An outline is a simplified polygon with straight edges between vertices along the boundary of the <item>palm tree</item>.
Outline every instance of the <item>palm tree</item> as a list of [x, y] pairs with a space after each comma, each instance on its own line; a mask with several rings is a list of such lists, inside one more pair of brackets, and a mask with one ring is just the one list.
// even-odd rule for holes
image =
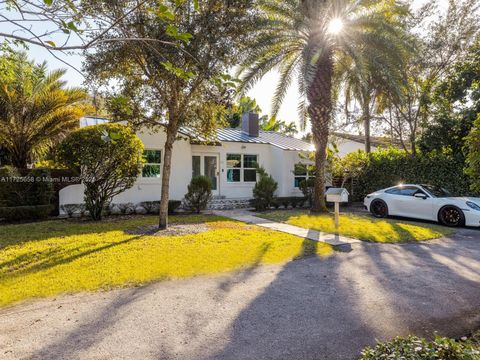
[[400, 70], [403, 64], [404, 57], [400, 56], [393, 57], [390, 61], [377, 64], [375, 57], [363, 56], [361, 58], [370, 62], [360, 65], [358, 61], [343, 62], [337, 65], [335, 80], [336, 85], [344, 91], [345, 109], [348, 114], [348, 106], [355, 100], [359, 104], [361, 111], [360, 119], [364, 126], [365, 148], [365, 152], [371, 153], [371, 128], [372, 110], [380, 114], [383, 110], [384, 97], [399, 99], [401, 96], [401, 89], [405, 82]]
[[299, 113], [304, 124], [307, 115], [311, 124], [314, 143], [316, 147], [315, 165], [316, 169], [315, 194], [312, 211], [319, 212], [327, 210], [324, 199], [325, 185], [325, 172], [329, 131], [333, 111], [334, 97], [334, 70], [337, 65], [348, 59], [360, 65], [365, 62], [364, 57], [372, 57], [380, 64], [388, 63], [394, 60], [405, 44], [404, 33], [397, 19], [398, 15], [405, 13], [405, 8], [395, 0], [375, 1], [367, 0], [261, 0], [259, 6], [263, 16], [256, 33], [251, 37], [256, 40], [249, 46], [250, 50], [238, 71], [242, 78], [241, 92], [247, 91], [264, 75], [274, 69], [279, 69], [280, 79], [273, 98], [272, 111], [276, 115], [292, 81], [297, 77], [300, 91], [303, 99], [299, 105]]
[[64, 69], [46, 72], [46, 64], [36, 65], [28, 60], [25, 54], [21, 53], [7, 58], [1, 58], [1, 65], [8, 70], [0, 74], [0, 146], [8, 152], [13, 166], [20, 168], [25, 168], [47, 152], [70, 131], [78, 126], [79, 119], [84, 115], [87, 108], [85, 102], [87, 95], [84, 91], [78, 88], [65, 89], [65, 82], [60, 80], [65, 73]]

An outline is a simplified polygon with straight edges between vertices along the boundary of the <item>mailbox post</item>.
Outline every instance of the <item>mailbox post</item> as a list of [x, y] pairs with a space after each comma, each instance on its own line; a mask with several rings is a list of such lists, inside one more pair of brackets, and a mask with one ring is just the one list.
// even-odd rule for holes
[[333, 202], [335, 207], [335, 227], [338, 232], [339, 224], [340, 203], [344, 203], [348, 202], [348, 200], [349, 192], [344, 188], [329, 188], [326, 193], [326, 198], [327, 202]]

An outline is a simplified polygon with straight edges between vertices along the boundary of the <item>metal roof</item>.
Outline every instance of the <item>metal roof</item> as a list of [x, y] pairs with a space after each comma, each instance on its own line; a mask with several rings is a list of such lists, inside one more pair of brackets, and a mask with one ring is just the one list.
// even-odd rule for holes
[[[219, 145], [223, 142], [234, 142], [260, 144], [265, 144], [277, 147], [283, 150], [300, 151], [314, 151], [314, 146], [306, 141], [271, 131], [259, 131], [259, 137], [252, 137], [238, 128], [222, 128], [216, 130], [216, 135], [211, 138], [207, 138], [199, 135], [195, 129], [187, 127], [182, 127], [179, 129], [179, 133], [189, 137], [192, 143], [214, 145]], [[109, 119], [98, 117], [91, 117], [83, 117], [80, 121], [80, 127], [103, 124], [109, 122]]]
[[208, 139], [197, 135], [193, 129], [189, 128], [181, 128], [180, 132], [185, 135], [189, 136], [194, 143], [208, 143], [235, 142], [259, 144], [268, 144], [279, 148], [283, 150], [302, 151], [310, 151], [314, 150], [313, 145], [303, 140], [291, 137], [272, 131], [259, 131], [259, 137], [251, 137], [240, 129], [228, 128], [216, 129], [216, 138], [212, 138]]

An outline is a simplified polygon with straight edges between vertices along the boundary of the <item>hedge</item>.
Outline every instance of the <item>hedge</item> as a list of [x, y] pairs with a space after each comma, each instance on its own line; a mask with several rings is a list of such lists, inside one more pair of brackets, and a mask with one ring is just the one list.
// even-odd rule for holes
[[[337, 159], [334, 163], [333, 177], [344, 180], [344, 185], [350, 192], [352, 201], [361, 201], [368, 194], [377, 190], [403, 183], [430, 184], [444, 187], [456, 195], [465, 195], [470, 194], [470, 185], [468, 177], [464, 174], [464, 162], [460, 156], [456, 157], [442, 154], [419, 154], [414, 157], [404, 151], [396, 149], [383, 149], [368, 154], [362, 151], [351, 153], [341, 159]], [[340, 180], [334, 185], [339, 186], [342, 181]]]
[[33, 169], [25, 173], [18, 170], [12, 167], [4, 167], [0, 169], [0, 206], [5, 206], [9, 207], [19, 205], [23, 206], [30, 205], [46, 205], [50, 204], [54, 194], [52, 182], [49, 181], [50, 173], [49, 169]]
[[476, 333], [470, 339], [458, 340], [438, 336], [432, 341], [412, 336], [406, 338], [398, 337], [389, 342], [381, 343], [372, 348], [368, 347], [362, 351], [361, 360], [407, 359], [418, 360], [472, 360], [480, 358], [480, 348], [479, 337], [480, 333]]
[[53, 205], [39, 205], [35, 206], [26, 206], [4, 207], [0, 207], [0, 219], [3, 219], [7, 221], [14, 221], [35, 220], [47, 218], [53, 209]]

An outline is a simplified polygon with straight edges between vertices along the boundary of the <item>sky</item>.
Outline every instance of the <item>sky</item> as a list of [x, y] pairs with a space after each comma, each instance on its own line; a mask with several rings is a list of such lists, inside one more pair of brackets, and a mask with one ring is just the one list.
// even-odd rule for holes
[[[37, 62], [47, 61], [50, 69], [65, 68], [67, 72], [64, 78], [67, 82], [69, 86], [81, 86], [84, 81], [83, 76], [72, 68], [72, 67], [81, 70], [82, 64], [82, 56], [78, 54], [67, 55], [60, 53], [54, 53], [59, 57], [72, 66], [70, 68], [64, 63], [60, 61], [53, 56], [45, 49], [35, 46], [30, 46], [28, 52], [29, 56]], [[264, 76], [247, 95], [255, 99], [262, 110], [264, 114], [270, 114], [272, 96], [275, 91], [279, 76], [277, 71], [273, 71]], [[298, 121], [297, 106], [299, 98], [298, 90], [295, 80], [287, 93], [279, 114], [278, 118], [288, 123], [294, 122], [298, 125]], [[420, 6], [427, 0], [414, 0], [414, 7]], [[443, 9], [447, 7], [448, 0], [439, 0]]]

